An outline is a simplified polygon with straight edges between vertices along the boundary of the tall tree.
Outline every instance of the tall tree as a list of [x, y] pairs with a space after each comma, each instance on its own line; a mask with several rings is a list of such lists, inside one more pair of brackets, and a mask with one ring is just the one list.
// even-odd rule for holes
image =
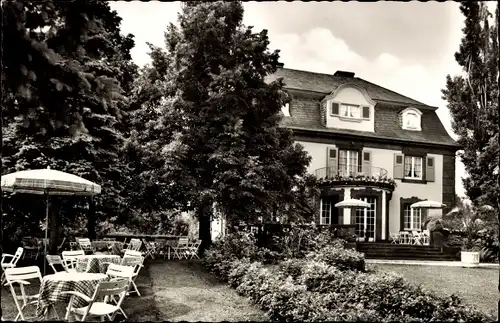
[[197, 1], [184, 3], [177, 27], [171, 24], [166, 31], [166, 56], [170, 61], [170, 81], [166, 85], [164, 100], [162, 106], [163, 120], [155, 125], [163, 124], [170, 144], [160, 152], [165, 160], [164, 174], [159, 177], [165, 190], [178, 201], [183, 209], [194, 209], [199, 219], [199, 234], [202, 241], [201, 251], [211, 243], [210, 222], [213, 217], [213, 205], [225, 214], [230, 224], [239, 221], [256, 221], [258, 217], [268, 218], [277, 210], [288, 210], [297, 217], [312, 215], [307, 198], [315, 192], [314, 179], [305, 172], [310, 159], [300, 145], [294, 144], [291, 132], [278, 126], [281, 118], [280, 109], [289, 99], [281, 80], [268, 84], [264, 80], [265, 76], [277, 71], [279, 55], [277, 51], [271, 53], [268, 49], [269, 42], [266, 30], [256, 33], [242, 24], [243, 10], [241, 2], [204, 2]]
[[[130, 51], [134, 44], [132, 35], [121, 36], [119, 27], [121, 19], [104, 1], [93, 0], [82, 2], [60, 2], [55, 5], [45, 2], [51, 9], [52, 16], [34, 29], [27, 21], [23, 23], [30, 38], [35, 39], [58, 58], [53, 68], [43, 72], [28, 86], [34, 94], [27, 101], [14, 91], [14, 86], [6, 88], [12, 100], [6, 102], [6, 124], [1, 128], [7, 130], [5, 153], [2, 157], [7, 172], [30, 168], [41, 168], [47, 166], [79, 175], [102, 185], [104, 194], [96, 197], [96, 214], [89, 212], [88, 231], [92, 237], [95, 233], [94, 223], [99, 219], [103, 221], [126, 207], [121, 194], [127, 173], [121, 163], [120, 150], [123, 143], [122, 121], [126, 113], [128, 103], [122, 89], [130, 89], [137, 67], [131, 62]], [[59, 219], [68, 223], [75, 222], [71, 217], [85, 211], [75, 212], [74, 207], [79, 202], [53, 199], [52, 208], [54, 212], [51, 228], [59, 227]], [[62, 80], [57, 78], [57, 68], [74, 73]], [[61, 110], [76, 117], [77, 122], [58, 117]], [[24, 208], [12, 208], [8, 216], [14, 216]], [[25, 210], [35, 216], [38, 210]], [[52, 240], [57, 236], [57, 232], [52, 230]], [[35, 6], [31, 2], [26, 2], [26, 7]], [[17, 65], [9, 62], [7, 69]], [[69, 217], [57, 217], [58, 212]], [[26, 195], [26, 199], [37, 199]]]
[[[447, 75], [446, 87], [443, 91], [443, 99], [447, 100], [452, 119], [452, 129], [458, 136], [458, 141], [464, 148], [461, 154], [462, 161], [469, 176], [463, 180], [467, 195], [476, 206], [484, 204], [488, 204], [500, 211], [499, 160], [500, 152], [499, 148], [498, 79], [499, 75], [498, 26], [498, 5], [494, 15], [489, 12], [485, 2], [462, 2], [459, 7], [465, 18], [464, 34], [458, 52], [454, 55], [457, 62], [462, 68], [463, 74], [452, 77]], [[492, 16], [494, 23], [493, 29], [489, 26]]]

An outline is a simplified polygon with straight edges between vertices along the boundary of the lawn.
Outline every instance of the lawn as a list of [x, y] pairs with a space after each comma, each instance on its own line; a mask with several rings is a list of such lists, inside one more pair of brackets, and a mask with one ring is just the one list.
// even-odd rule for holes
[[[128, 321], [265, 321], [266, 317], [262, 311], [258, 309], [246, 298], [240, 296], [226, 284], [220, 282], [211, 274], [206, 272], [198, 261], [170, 261], [162, 259], [148, 262], [136, 281], [142, 296], [131, 295], [126, 298], [122, 306], [129, 317]], [[1, 299], [2, 315], [4, 320], [13, 320], [18, 313], [9, 290], [4, 287], [1, 291]], [[65, 316], [65, 304], [57, 304], [56, 308], [61, 319]], [[32, 306], [24, 313], [28, 316], [33, 316], [36, 308]], [[29, 288], [36, 290], [40, 287], [34, 285]], [[116, 320], [123, 320], [122, 316], [118, 315]], [[28, 293], [32, 292], [28, 288]]]
[[411, 282], [422, 285], [426, 289], [434, 291], [439, 294], [445, 296], [449, 295], [453, 293], [463, 299], [464, 303], [474, 306], [479, 310], [487, 314], [493, 314], [496, 318], [498, 313], [498, 281], [499, 273], [498, 269], [492, 268], [470, 268], [454, 267], [403, 265], [376, 264], [371, 266], [380, 271], [393, 271], [402, 275]]

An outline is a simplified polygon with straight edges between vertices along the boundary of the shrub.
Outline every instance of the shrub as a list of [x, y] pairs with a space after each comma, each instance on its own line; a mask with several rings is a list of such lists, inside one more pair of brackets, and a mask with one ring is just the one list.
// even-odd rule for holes
[[290, 276], [291, 278], [295, 280], [300, 276], [301, 276], [304, 268], [307, 263], [305, 260], [297, 259], [290, 259], [292, 260], [287, 260], [281, 263], [280, 263], [279, 267], [278, 267], [281, 274], [286, 277]]
[[365, 263], [364, 254], [353, 250], [347, 249], [343, 249], [343, 247], [340, 247], [340, 242], [338, 242], [337, 245], [325, 247], [316, 252], [308, 254], [307, 259], [315, 261], [323, 262], [329, 265], [333, 265], [342, 270], [350, 270], [365, 271]]

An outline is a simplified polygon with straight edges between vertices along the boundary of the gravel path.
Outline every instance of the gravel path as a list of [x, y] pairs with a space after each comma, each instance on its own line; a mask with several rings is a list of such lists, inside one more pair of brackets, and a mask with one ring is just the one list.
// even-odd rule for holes
[[263, 311], [259, 309], [248, 299], [239, 295], [228, 285], [219, 281], [204, 269], [199, 261], [175, 260], [167, 261], [162, 260], [151, 262], [148, 269], [157, 310], [163, 320], [174, 321], [267, 321]]

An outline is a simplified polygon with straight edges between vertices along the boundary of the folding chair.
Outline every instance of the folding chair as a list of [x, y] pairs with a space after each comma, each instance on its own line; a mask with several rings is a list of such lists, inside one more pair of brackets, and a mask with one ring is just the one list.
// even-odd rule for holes
[[391, 244], [395, 244], [399, 243], [400, 237], [399, 233], [390, 232]]
[[[107, 319], [113, 321], [116, 315], [120, 309], [129, 287], [130, 281], [127, 279], [120, 279], [106, 282], [100, 282], [91, 298], [78, 291], [72, 291], [62, 292], [61, 295], [71, 295], [65, 318], [67, 321], [71, 313], [81, 317], [81, 321], [85, 321], [88, 316], [96, 316], [101, 317], [101, 320]], [[85, 300], [88, 304], [87, 306], [75, 308], [73, 304], [75, 297], [79, 297]], [[108, 302], [113, 299], [114, 296], [118, 296], [118, 300], [115, 305]], [[104, 299], [101, 301], [97, 300]]]
[[201, 240], [197, 239], [193, 241], [195, 242], [190, 242], [185, 252], [186, 258], [192, 259], [195, 258], [200, 259], [198, 255], [198, 250], [201, 243]]
[[174, 255], [179, 259], [183, 258], [187, 258], [186, 251], [188, 250], [189, 242], [188, 238], [186, 237], [180, 237], [178, 241], [177, 246], [173, 247], [172, 248], [174, 252]]
[[139, 251], [131, 250], [125, 250], [125, 251], [124, 255], [122, 259], [125, 259], [127, 257], [143, 257], [143, 253]]
[[70, 251], [63, 251], [62, 254], [62, 259], [63, 265], [66, 271], [69, 272], [76, 272], [76, 270], [77, 262], [80, 257], [85, 255], [85, 252], [82, 250], [74, 250]]
[[76, 240], [80, 247], [84, 252], [94, 253], [95, 251], [91, 244], [91, 242], [89, 238], [76, 238]]
[[[21, 257], [23, 253], [24, 249], [22, 247], [18, 247], [14, 255], [3, 253], [0, 265], [2, 269], [1, 283], [2, 285], [5, 281], [5, 270], [8, 268], [12, 268], [16, 267], [17, 263]], [[6, 260], [7, 257], [10, 257], [11, 259], [8, 263]]]
[[[42, 276], [38, 266], [27, 266], [29, 267], [9, 268], [5, 269], [5, 277], [7, 282], [5, 285], [9, 287], [15, 303], [18, 310], [18, 314], [15, 319], [16, 322], [20, 318], [24, 321], [35, 317], [26, 318], [23, 312], [27, 306], [32, 305], [37, 306], [40, 294], [26, 294], [25, 285], [30, 285], [29, 280], [37, 280], [40, 285], [42, 282]], [[17, 295], [14, 285], [19, 283], [21, 295]], [[52, 305], [46, 309], [48, 311], [52, 308], [57, 319], [59, 319], [56, 309]], [[19, 300], [22, 300], [22, 306], [19, 301]]]
[[23, 259], [33, 259], [37, 260], [40, 250], [40, 246], [38, 242], [35, 238], [28, 236], [23, 238], [21, 242], [24, 248]]
[[143, 263], [144, 261], [144, 257], [133, 257], [135, 256], [130, 257], [130, 256], [126, 257], [124, 256], [123, 260], [121, 264], [121, 265], [126, 266], [130, 266], [134, 268], [133, 274], [131, 278], [131, 286], [132, 286], [134, 290], [129, 292], [130, 293], [135, 292], [138, 296], [142, 296], [141, 295], [135, 283], [135, 279], [136, 280], [142, 267], [144, 267]]
[[62, 258], [58, 255], [46, 255], [47, 263], [48, 261], [49, 266], [53, 269], [54, 273], [61, 272], [57, 270], [56, 270], [55, 266], [58, 265], [60, 265], [61, 266], [63, 270], [61, 271], [67, 271], [66, 268], [65, 264], [63, 262]]
[[134, 238], [132, 239], [131, 239], [129, 243], [128, 243], [126, 248], [121, 251], [124, 252], [127, 250], [131, 250], [138, 251], [141, 249], [142, 245], [142, 241], [139, 239]]
[[155, 260], [156, 246], [154, 242], [149, 242], [144, 239], [143, 238], [143, 243], [146, 249], [146, 251], [145, 258], [150, 257]]
[[425, 245], [430, 245], [430, 231], [428, 230], [423, 230], [422, 239], [422, 243]]
[[[131, 285], [134, 273], [135, 268], [132, 266], [127, 266], [114, 264], [110, 264], [107, 270], [106, 275], [112, 279], [120, 278], [124, 278], [129, 280], [129, 284]], [[129, 318], [127, 316], [121, 307], [119, 309], [122, 314], [125, 318]], [[112, 299], [115, 303], [116, 301], [113, 295]]]

